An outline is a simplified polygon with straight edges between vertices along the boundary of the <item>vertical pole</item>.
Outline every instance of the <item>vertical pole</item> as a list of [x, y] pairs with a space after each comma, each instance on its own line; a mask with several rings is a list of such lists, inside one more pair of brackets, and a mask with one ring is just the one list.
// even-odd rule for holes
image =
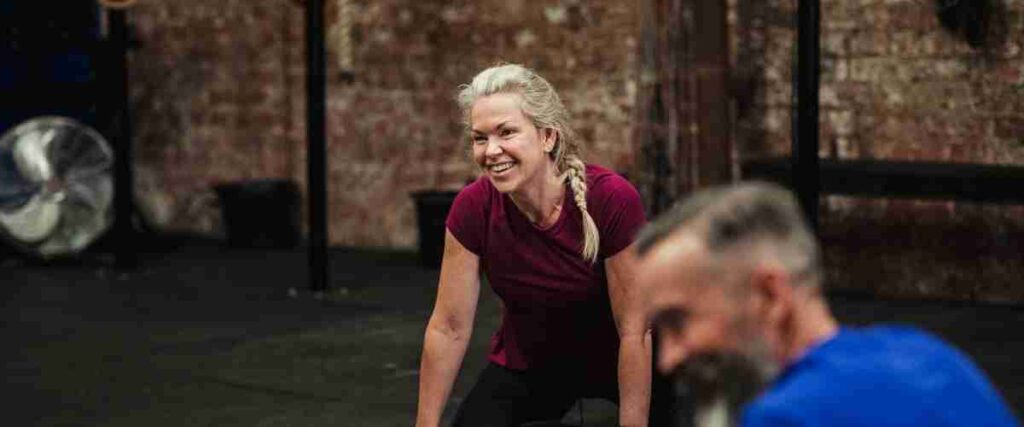
[[306, 41], [307, 77], [306, 81], [307, 97], [307, 176], [309, 204], [309, 222], [310, 230], [308, 255], [311, 292], [321, 293], [326, 291], [328, 280], [327, 258], [326, 193], [326, 161], [325, 108], [326, 81], [325, 76], [324, 19], [323, 0], [306, 0]]
[[689, 95], [693, 100], [692, 122], [696, 132], [692, 147], [695, 151], [692, 162], [697, 169], [693, 175], [693, 189], [728, 183], [731, 179], [732, 165], [731, 121], [730, 116], [731, 104], [728, 86], [730, 45], [728, 35], [728, 7], [724, 0], [693, 0], [692, 4], [694, 15], [692, 34], [698, 42], [694, 43], [693, 51], [694, 61], [692, 66], [696, 88]]
[[798, 8], [797, 73], [797, 127], [793, 130], [792, 159], [792, 178], [793, 186], [812, 226], [816, 229], [818, 224], [819, 182], [819, 108], [820, 56], [820, 0], [799, 0]]
[[115, 267], [122, 269], [136, 268], [137, 262], [134, 250], [134, 234], [132, 222], [133, 209], [132, 137], [129, 111], [127, 55], [128, 45], [128, 32], [125, 9], [108, 8], [109, 39], [104, 50], [106, 54], [107, 72], [105, 83], [112, 92], [112, 98], [108, 103], [112, 121], [112, 142], [115, 158], [115, 189], [114, 200], [115, 214], [114, 233]]

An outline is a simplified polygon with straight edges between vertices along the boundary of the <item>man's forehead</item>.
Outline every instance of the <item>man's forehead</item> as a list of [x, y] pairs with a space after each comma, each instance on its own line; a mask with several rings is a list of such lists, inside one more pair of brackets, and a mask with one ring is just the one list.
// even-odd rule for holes
[[691, 232], [677, 232], [671, 234], [650, 248], [641, 258], [638, 268], [637, 282], [650, 299], [657, 300], [668, 298], [671, 293], [678, 296], [686, 290], [684, 283], [690, 281], [704, 249], [699, 239]]
[[641, 284], [646, 300], [648, 321], [657, 322], [659, 317], [684, 313], [689, 316], [696, 312], [712, 312], [721, 308], [722, 298], [721, 287], [707, 285], [716, 278], [709, 276], [709, 254], [701, 236], [697, 231], [683, 229], [672, 233], [650, 249], [642, 259], [640, 274], [643, 278]]
[[656, 268], [670, 268], [675, 265], [697, 263], [705, 254], [705, 245], [693, 230], [689, 228], [684, 228], [672, 232], [661, 241], [651, 247], [645, 259], [652, 266]]

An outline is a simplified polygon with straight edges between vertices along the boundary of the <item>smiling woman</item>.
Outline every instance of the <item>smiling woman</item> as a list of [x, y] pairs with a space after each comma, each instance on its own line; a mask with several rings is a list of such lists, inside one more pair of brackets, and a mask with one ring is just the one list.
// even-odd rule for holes
[[553, 87], [536, 73], [519, 65], [501, 65], [482, 71], [468, 84], [462, 86], [458, 98], [472, 148], [473, 161], [482, 169], [482, 176], [458, 194], [446, 222], [447, 232], [436, 303], [426, 331], [421, 366], [417, 426], [436, 426], [462, 363], [476, 311], [481, 271], [503, 303], [502, 323], [492, 339], [489, 363], [455, 416], [455, 426], [516, 426], [530, 422], [560, 419], [578, 398], [602, 397], [618, 403], [621, 425], [647, 426], [651, 375], [650, 334], [631, 288], [635, 255], [632, 246], [634, 236], [645, 221], [643, 206], [635, 188], [622, 177], [602, 167], [583, 163], [567, 111]]
[[[534, 126], [519, 107], [521, 97], [516, 94], [497, 94], [480, 99], [471, 110], [471, 122], [476, 126], [472, 131], [474, 160], [491, 180], [499, 192], [509, 194], [520, 208], [529, 208], [529, 190], [541, 190], [550, 187], [562, 190], [560, 183], [565, 180], [558, 172], [546, 170], [555, 165], [547, 160], [557, 138], [557, 133], [552, 129], [540, 129]], [[535, 223], [543, 227], [550, 226], [552, 215], [542, 212], [534, 212], [524, 209], [524, 213]], [[560, 211], [561, 198], [555, 197], [553, 211]], [[546, 181], [554, 181], [554, 186], [546, 186]], [[560, 197], [564, 191], [552, 191]]]
[[[600, 237], [586, 204], [587, 189], [585, 165], [580, 156], [580, 149], [574, 132], [569, 124], [570, 118], [556, 91], [547, 81], [526, 68], [516, 65], [503, 65], [490, 68], [477, 75], [470, 84], [462, 87], [458, 99], [466, 125], [472, 133], [474, 160], [492, 177], [510, 167], [521, 166], [520, 180], [492, 180], [500, 192], [510, 194], [513, 201], [535, 224], [553, 215], [543, 207], [549, 203], [559, 210], [566, 183], [572, 188], [575, 203], [582, 213], [584, 238], [581, 251], [585, 260], [595, 261]], [[505, 156], [505, 146], [512, 152]], [[521, 162], [517, 161], [516, 156], [522, 156]]]

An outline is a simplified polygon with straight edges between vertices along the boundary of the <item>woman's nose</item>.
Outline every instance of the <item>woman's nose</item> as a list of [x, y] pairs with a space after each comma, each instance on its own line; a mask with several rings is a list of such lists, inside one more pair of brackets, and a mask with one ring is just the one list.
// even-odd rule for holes
[[492, 137], [488, 139], [487, 144], [485, 150], [485, 156], [495, 156], [501, 154], [503, 151], [498, 140]]

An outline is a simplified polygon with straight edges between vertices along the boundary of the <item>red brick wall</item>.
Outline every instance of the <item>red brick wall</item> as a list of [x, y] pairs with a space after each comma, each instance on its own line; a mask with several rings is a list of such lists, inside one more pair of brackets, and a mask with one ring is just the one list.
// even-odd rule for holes
[[129, 14], [141, 46], [131, 53], [129, 69], [140, 198], [144, 208], [156, 211], [156, 221], [169, 228], [203, 232], [218, 232], [219, 216], [210, 185], [242, 179], [292, 176], [301, 172], [302, 113], [303, 98], [301, 10], [287, 1], [235, 1], [211, 1], [140, 2]]
[[[934, 0], [879, 1], [824, 0], [822, 4], [822, 81], [821, 92], [822, 156], [839, 158], [874, 158], [1021, 164], [1024, 160], [1024, 43], [1019, 35], [1024, 31], [1024, 3], [995, 0], [988, 47], [972, 48], [962, 39], [941, 27], [935, 13]], [[763, 141], [747, 141], [745, 153], [747, 157], [788, 152], [791, 67], [793, 57], [795, 0], [741, 3], [753, 16], [738, 36], [740, 48], [750, 58], [739, 65], [743, 80], [757, 88], [755, 104], [764, 112], [749, 126], [764, 133]]]
[[[941, 27], [932, 0], [883, 1], [822, 0], [821, 156], [829, 158], [940, 161], [1024, 165], [1024, 38], [1024, 2], [994, 0], [986, 47], [972, 49], [964, 39]], [[945, 201], [871, 200], [830, 196], [823, 201], [822, 230], [832, 287], [903, 296], [920, 296], [997, 301], [1024, 301], [1022, 281], [1024, 253], [1024, 210], [1020, 206], [968, 204]], [[733, 33], [736, 37], [737, 139], [741, 160], [789, 153], [792, 102], [790, 98], [796, 0], [758, 2], [738, 2]]]
[[[572, 112], [589, 160], [626, 172], [634, 165], [629, 130], [634, 88], [637, 16], [631, 5], [610, 0], [584, 2], [523, 0], [449, 1], [353, 0], [353, 51], [355, 83], [342, 81], [332, 38], [328, 62], [329, 226], [332, 245], [407, 246], [415, 245], [415, 218], [409, 192], [429, 188], [456, 188], [475, 175], [453, 100], [456, 88], [481, 69], [498, 61], [518, 62], [536, 69], [556, 86]], [[304, 12], [296, 1], [181, 1], [171, 2], [140, 2], [131, 14], [143, 46], [133, 54], [131, 72], [138, 151], [137, 169], [144, 201], [171, 228], [216, 233], [217, 212], [208, 188], [218, 182], [257, 177], [292, 177], [301, 183], [305, 181]], [[335, 29], [336, 2], [328, 0], [327, 14], [332, 35]]]
[[[467, 82], [476, 71], [499, 60], [523, 63], [535, 68], [559, 89], [574, 115], [591, 160], [630, 173], [637, 164], [630, 132], [635, 103], [640, 12], [634, 3], [609, 0], [516, 0], [448, 1], [354, 0], [353, 55], [356, 80], [350, 84], [340, 79], [334, 42], [330, 40], [328, 111], [330, 233], [332, 245], [409, 247], [415, 244], [414, 212], [408, 192], [429, 188], [455, 188], [474, 175], [452, 98], [458, 84]], [[216, 183], [256, 177], [288, 177], [305, 182], [304, 61], [303, 11], [298, 0], [140, 2], [130, 12], [142, 46], [132, 54], [131, 75], [140, 195], [145, 207], [163, 227], [211, 233], [220, 230], [217, 206], [209, 188]], [[988, 46], [978, 50], [939, 26], [932, 0], [822, 0], [822, 156], [1024, 164], [1024, 45], [1024, 2], [995, 0], [994, 36]], [[1024, 216], [1021, 207], [828, 197], [823, 203], [823, 233], [832, 286], [897, 295], [1024, 301], [1021, 268]], [[732, 1], [733, 77], [736, 145], [740, 159], [787, 153], [790, 142], [790, 87], [795, 0]], [[334, 26], [336, 1], [328, 1], [328, 21]]]

